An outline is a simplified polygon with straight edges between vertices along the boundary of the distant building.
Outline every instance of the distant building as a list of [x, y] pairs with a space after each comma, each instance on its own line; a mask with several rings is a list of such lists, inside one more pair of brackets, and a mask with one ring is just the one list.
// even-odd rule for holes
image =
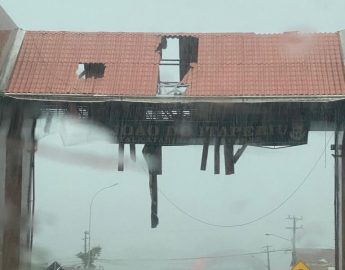
[[55, 261], [56, 262], [54, 262], [45, 269], [47, 270], [65, 270], [59, 263]]
[[304, 248], [300, 248], [296, 250], [296, 252], [297, 260], [300, 261], [304, 262], [311, 270], [331, 270], [335, 269], [335, 250], [333, 249], [324, 249]]
[[[62, 267], [59, 263], [55, 261], [56, 262], [54, 262], [50, 265], [49, 266], [49, 267], [45, 269], [48, 270], [79, 270], [84, 269], [83, 266], [79, 265], [69, 266], [64, 266]], [[97, 270], [100, 268], [95, 268], [95, 270]]]

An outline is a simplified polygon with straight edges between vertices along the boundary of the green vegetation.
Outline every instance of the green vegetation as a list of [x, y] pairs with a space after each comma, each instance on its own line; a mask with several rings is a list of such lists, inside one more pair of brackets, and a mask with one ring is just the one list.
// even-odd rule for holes
[[85, 268], [90, 268], [92, 269], [97, 267], [94, 264], [95, 260], [97, 260], [101, 253], [101, 247], [97, 246], [98, 247], [93, 247], [90, 251], [90, 255], [89, 257], [89, 252], [79, 252], [76, 256], [80, 259], [81, 259], [83, 264]]

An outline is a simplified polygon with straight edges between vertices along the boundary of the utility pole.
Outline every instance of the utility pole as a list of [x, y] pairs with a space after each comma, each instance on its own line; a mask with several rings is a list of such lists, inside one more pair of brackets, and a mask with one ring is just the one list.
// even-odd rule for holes
[[[85, 257], [88, 251], [87, 249], [88, 245], [87, 241], [89, 240], [89, 236], [88, 238], [89, 233], [90, 232], [86, 231], [84, 233], [84, 238], [81, 240], [84, 240], [84, 253]], [[86, 266], [84, 263], [84, 268], [86, 268]]]
[[297, 263], [296, 250], [296, 231], [297, 229], [301, 229], [304, 227], [300, 226], [298, 228], [296, 223], [301, 220], [302, 220], [302, 217], [288, 216], [287, 220], [292, 220], [292, 227], [287, 227], [287, 229], [291, 229], [292, 231], [292, 236], [291, 240], [292, 244], [292, 257], [291, 266], [295, 265]]
[[267, 270], [270, 270], [270, 252], [271, 252], [269, 248], [272, 247], [268, 245], [263, 247], [267, 250], [265, 250], [267, 255]]

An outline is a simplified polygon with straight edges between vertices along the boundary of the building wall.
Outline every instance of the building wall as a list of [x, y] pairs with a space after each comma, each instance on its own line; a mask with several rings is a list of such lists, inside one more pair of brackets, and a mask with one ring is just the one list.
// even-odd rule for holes
[[0, 31], [3, 30], [12, 30], [18, 28], [17, 26], [10, 17], [0, 5]]
[[[32, 176], [31, 174], [32, 156], [34, 153], [34, 126], [36, 115], [32, 114], [30, 108], [21, 109], [25, 105], [17, 102], [11, 102], [7, 105], [0, 97], [0, 214], [0, 252], [0, 269], [27, 270], [31, 262], [31, 248], [30, 244], [32, 217], [32, 207], [31, 196], [32, 192], [31, 183]], [[7, 149], [9, 139], [13, 139], [13, 137], [9, 138], [10, 125], [13, 120], [14, 110], [19, 108], [24, 118], [20, 130], [20, 137], [14, 142], [17, 146], [12, 149]], [[8, 260], [4, 262], [2, 254], [8, 253], [6, 257], [19, 262], [19, 269], [8, 267], [4, 268], [4, 265], [9, 265]], [[16, 179], [16, 175], [12, 178], [8, 168], [14, 168], [21, 165], [21, 177]], [[21, 157], [21, 164], [17, 164], [13, 159], [9, 158], [9, 152], [18, 152]], [[12, 227], [13, 222], [20, 223], [20, 230], [16, 231], [7, 230], [9, 226]], [[10, 240], [5, 236], [11, 234], [15, 239], [19, 239], [18, 242]], [[7, 253], [8, 245], [11, 245], [11, 252]], [[15, 210], [9, 213], [10, 209]], [[5, 190], [9, 187], [11, 189]]]
[[[2, 92], [5, 84], [6, 64], [12, 46], [8, 46], [13, 42], [14, 37], [16, 36], [17, 26], [6, 13], [0, 5], [0, 92]], [[0, 111], [0, 213], [6, 213], [5, 212], [5, 192], [4, 188], [5, 186], [6, 146], [6, 139], [8, 131], [10, 120], [7, 116], [8, 112], [2, 105]], [[3, 214], [0, 217], [0, 270], [2, 263], [2, 257], [3, 235], [3, 229], [5, 221], [5, 215]]]
[[16, 24], [12, 20], [0, 6], [0, 92], [4, 92], [6, 88], [19, 51], [24, 35], [24, 31], [18, 28]]
[[6, 157], [6, 140], [10, 122], [10, 118], [6, 116], [8, 112], [4, 107], [1, 107], [0, 110], [1, 119], [0, 126], [0, 213], [4, 213], [0, 215], [0, 270], [1, 268], [2, 262], [3, 230], [5, 222], [5, 173], [6, 161], [5, 163]]
[[9, 40], [11, 32], [17, 29], [18, 28], [16, 25], [6, 13], [2, 7], [0, 5], [0, 55], [8, 53], [9, 52], [5, 51], [6, 45], [8, 40]]

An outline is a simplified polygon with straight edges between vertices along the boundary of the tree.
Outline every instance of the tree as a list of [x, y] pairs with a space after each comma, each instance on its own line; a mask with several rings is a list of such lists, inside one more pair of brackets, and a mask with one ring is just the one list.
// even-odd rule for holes
[[93, 247], [90, 251], [90, 255], [89, 257], [89, 252], [79, 252], [76, 256], [80, 259], [81, 259], [85, 269], [87, 267], [92, 269], [96, 268], [94, 264], [95, 260], [97, 260], [101, 253], [101, 247], [99, 246], [95, 247]]

